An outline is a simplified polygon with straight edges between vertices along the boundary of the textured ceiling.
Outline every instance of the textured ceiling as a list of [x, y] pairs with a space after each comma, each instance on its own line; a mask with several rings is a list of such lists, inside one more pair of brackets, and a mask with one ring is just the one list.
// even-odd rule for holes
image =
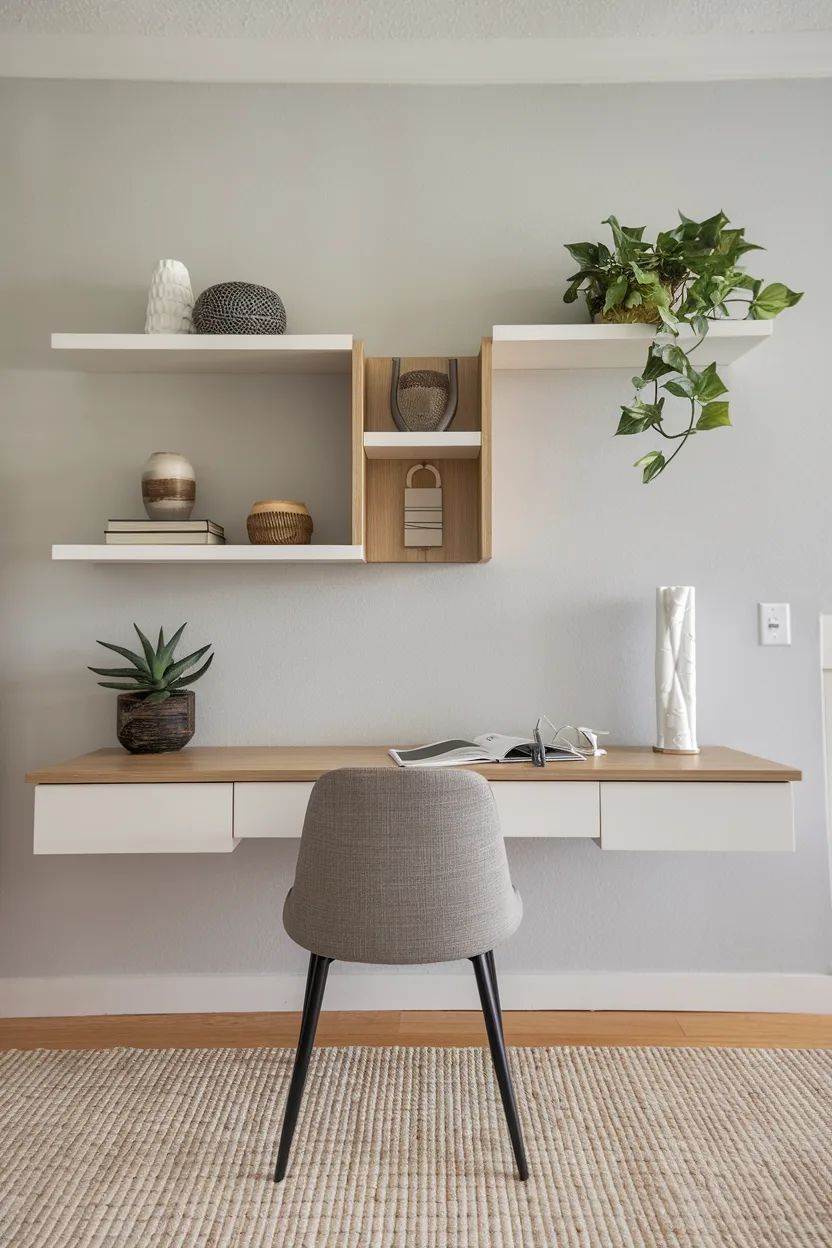
[[734, 4], [721, 0], [456, 0], [383, 0], [267, 0], [132, 0], [0, 0], [0, 31], [33, 34], [85, 34], [139, 36], [195, 35], [296, 40], [561, 38], [603, 36], [674, 36], [711, 33], [740, 34], [832, 30], [832, 0], [747, 0]]

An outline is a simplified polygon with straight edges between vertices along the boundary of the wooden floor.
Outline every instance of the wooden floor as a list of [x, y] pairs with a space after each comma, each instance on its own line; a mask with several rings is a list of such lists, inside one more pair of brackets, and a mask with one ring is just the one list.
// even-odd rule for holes
[[[503, 1016], [507, 1043], [520, 1046], [572, 1045], [576, 1046], [744, 1047], [832, 1049], [832, 1015], [716, 1013], [509, 1011]], [[297, 1013], [241, 1013], [0, 1019], [0, 1050], [44, 1048], [77, 1049], [120, 1047], [154, 1048], [295, 1047], [301, 1016]], [[368, 1012], [323, 1012], [316, 1042], [322, 1045], [482, 1046], [487, 1042], [482, 1017], [478, 1011]]]

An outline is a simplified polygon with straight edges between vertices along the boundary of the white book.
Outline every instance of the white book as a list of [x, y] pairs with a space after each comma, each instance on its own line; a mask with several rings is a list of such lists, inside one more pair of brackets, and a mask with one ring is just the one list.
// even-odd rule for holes
[[107, 532], [178, 533], [210, 532], [222, 537], [224, 531], [222, 526], [210, 520], [171, 520], [155, 521], [148, 519], [110, 519], [107, 524]]
[[[496, 763], [527, 762], [531, 761], [534, 739], [491, 733], [476, 737], [473, 741], [457, 740], [444, 740], [413, 749], [390, 749], [389, 754], [400, 767], [436, 767]], [[584, 754], [565, 743], [557, 746], [546, 745], [546, 761], [578, 761], [584, 759]]]
[[200, 532], [162, 532], [151, 531], [147, 532], [105, 532], [105, 545], [218, 545], [225, 544], [225, 538], [206, 531]]

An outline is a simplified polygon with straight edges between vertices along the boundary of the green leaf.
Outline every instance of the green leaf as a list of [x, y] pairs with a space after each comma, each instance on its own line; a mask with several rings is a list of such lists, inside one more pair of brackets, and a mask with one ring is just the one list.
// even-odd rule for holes
[[99, 640], [97, 643], [129, 660], [140, 671], [149, 678], [151, 677], [151, 672], [145, 661], [137, 654], [123, 647], [110, 643], [104, 642]]
[[168, 699], [171, 695], [169, 691], [165, 690], [161, 690], [149, 694], [145, 699], [146, 704], [158, 704]]
[[165, 673], [165, 682], [169, 683], [187, 671], [189, 667], [194, 666], [208, 651], [211, 647], [209, 642], [209, 644], [196, 651], [168, 667]]
[[669, 373], [675, 370], [662, 359], [662, 348], [653, 346], [650, 350], [647, 363], [643, 371], [642, 377], [645, 383], [657, 380]]
[[684, 377], [678, 380], [672, 380], [664, 384], [662, 388], [666, 390], [674, 396], [682, 398], [689, 398], [693, 396], [694, 384], [690, 379]]
[[120, 682], [98, 681], [99, 686], [111, 689], [133, 692], [139, 692], [136, 686], [137, 685]]
[[729, 411], [729, 403], [724, 401], [708, 402], [703, 408], [695, 427], [699, 431], [709, 430], [723, 426], [730, 426]]
[[171, 688], [177, 690], [181, 689], [192, 684], [202, 677], [211, 665], [214, 655], [212, 654], [208, 659], [204, 665], [192, 674], [183, 676], [172, 682]]
[[634, 466], [643, 468], [643, 483], [647, 483], [664, 470], [666, 463], [663, 453], [659, 451], [651, 451], [634, 463]]
[[642, 376], [636, 376], [631, 379], [632, 385], [637, 392], [641, 391], [645, 386], [649, 384], [649, 379]]
[[641, 433], [655, 423], [660, 423], [662, 419], [662, 408], [664, 400], [660, 400], [658, 404], [646, 404], [637, 399], [632, 405], [621, 408], [622, 413], [616, 435], [629, 435]]
[[584, 268], [597, 266], [599, 258], [599, 249], [597, 244], [593, 244], [589, 242], [579, 242], [581, 243], [569, 244], [564, 245], [566, 249], [576, 262]]
[[773, 319], [782, 311], [797, 304], [803, 296], [802, 292], [794, 292], [781, 283], [772, 283], [763, 289], [754, 299], [750, 307], [750, 314], [753, 319]]
[[607, 289], [603, 309], [605, 312], [619, 305], [626, 295], [628, 288], [628, 278], [624, 275], [620, 275]]
[[143, 676], [140, 672], [132, 668], [112, 668], [108, 669], [89, 666], [88, 669], [96, 674], [118, 678], [129, 678], [141, 683], [145, 682], [147, 678]]
[[157, 652], [161, 650], [165, 644], [164, 639], [164, 632], [162, 627], [160, 627], [157, 645]]
[[707, 317], [700, 313], [691, 317], [690, 323], [696, 334], [702, 337], [707, 335], [709, 324]]
[[[159, 669], [158, 675], [164, 674], [170, 665], [174, 652], [187, 624], [185, 623], [180, 627], [169, 641], [165, 645], [157, 657], [157, 664]], [[157, 674], [154, 670], [154, 675]]]
[[156, 660], [156, 653], [147, 637], [142, 632], [134, 622], [133, 626], [141, 642], [145, 657], [147, 663], [154, 675], [158, 675], [155, 670]]
[[670, 368], [686, 376], [691, 372], [691, 366], [687, 356], [683, 350], [678, 346], [674, 344], [668, 344], [662, 347], [662, 359], [664, 363], [668, 364]]
[[572, 303], [577, 300], [579, 288], [584, 278], [580, 274], [577, 278], [573, 279], [563, 296], [564, 303]]
[[678, 337], [678, 321], [675, 315], [665, 307], [657, 299], [656, 304], [658, 313], [664, 330]]
[[723, 394], [727, 393], [727, 388], [716, 372], [716, 364], [713, 362], [695, 376], [695, 384], [694, 395], [703, 404], [717, 398]]

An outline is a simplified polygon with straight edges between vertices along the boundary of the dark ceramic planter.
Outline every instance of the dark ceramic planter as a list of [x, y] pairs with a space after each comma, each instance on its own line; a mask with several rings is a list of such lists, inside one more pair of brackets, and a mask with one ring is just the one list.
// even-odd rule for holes
[[129, 693], [118, 694], [117, 703], [117, 736], [119, 741], [129, 752], [137, 754], [171, 752], [180, 750], [192, 739], [195, 729], [195, 695], [192, 690], [171, 695], [166, 701], [156, 704], [148, 704], [144, 697]]

